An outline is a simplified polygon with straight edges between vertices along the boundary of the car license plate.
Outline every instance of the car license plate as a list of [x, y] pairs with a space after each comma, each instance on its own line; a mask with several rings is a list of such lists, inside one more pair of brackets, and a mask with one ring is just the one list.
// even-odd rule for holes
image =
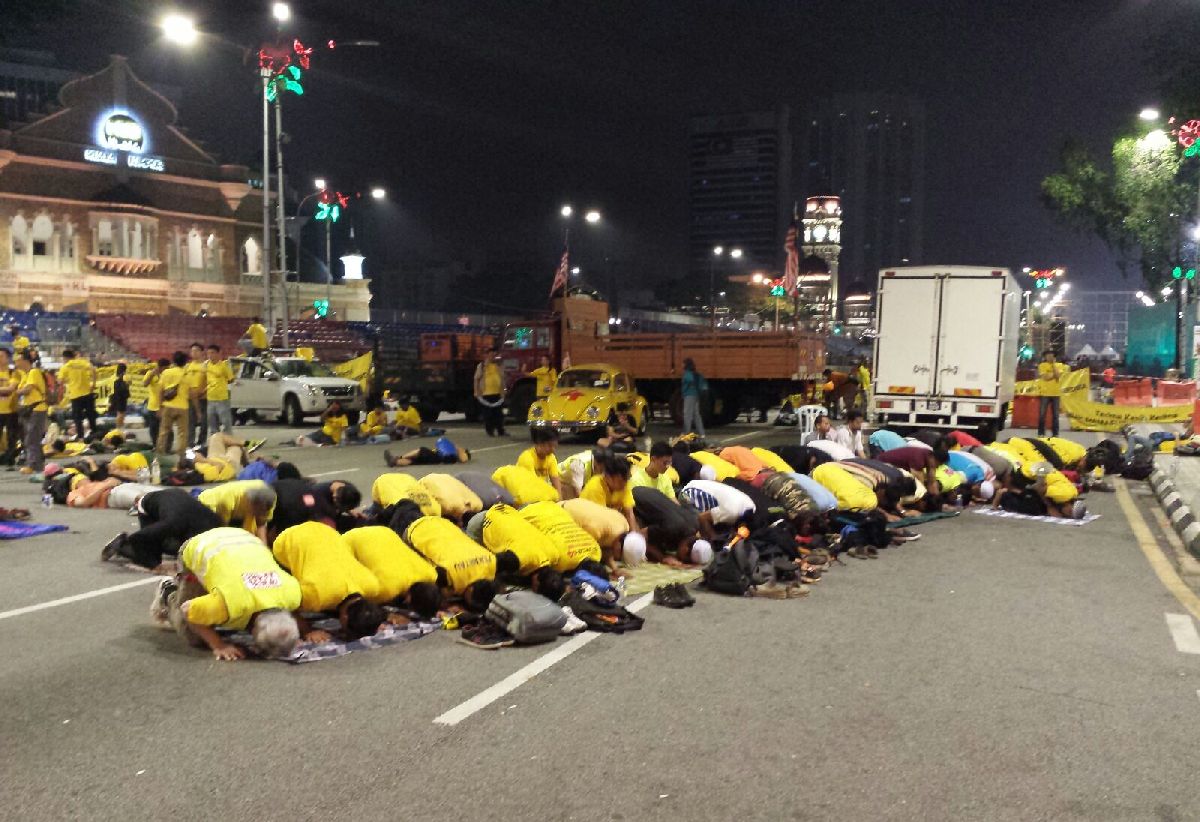
[[939, 401], [935, 401], [931, 400], [925, 402], [925, 409], [931, 411], [940, 411], [942, 407], [942, 403]]

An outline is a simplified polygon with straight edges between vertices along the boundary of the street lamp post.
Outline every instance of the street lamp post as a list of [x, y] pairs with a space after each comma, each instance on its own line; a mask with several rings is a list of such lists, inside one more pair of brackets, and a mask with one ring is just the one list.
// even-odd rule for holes
[[[715, 274], [719, 258], [723, 257], [727, 250], [723, 245], [715, 245], [712, 250], [713, 256], [710, 262], [710, 285], [709, 292], [710, 314], [710, 329], [716, 330], [716, 301]], [[743, 250], [739, 248], [728, 249], [728, 256], [735, 261], [743, 256]]]

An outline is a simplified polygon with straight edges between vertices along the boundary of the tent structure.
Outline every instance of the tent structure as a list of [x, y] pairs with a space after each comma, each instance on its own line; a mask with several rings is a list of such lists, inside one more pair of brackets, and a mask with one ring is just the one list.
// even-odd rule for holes
[[1075, 355], [1075, 359], [1080, 359], [1085, 357], [1092, 358], [1097, 356], [1097, 352], [1089, 344], [1085, 344]]
[[1104, 347], [1099, 355], [1101, 359], [1110, 360], [1115, 360], [1120, 359], [1119, 353], [1110, 345]]

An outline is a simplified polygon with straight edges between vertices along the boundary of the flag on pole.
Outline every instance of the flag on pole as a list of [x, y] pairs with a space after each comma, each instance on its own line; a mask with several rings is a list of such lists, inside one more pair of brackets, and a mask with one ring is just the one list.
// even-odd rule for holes
[[554, 279], [550, 291], [551, 300], [560, 288], [565, 292], [568, 281], [569, 265], [569, 251], [565, 246], [560, 261], [555, 273]]
[[798, 227], [794, 216], [786, 234], [785, 241], [786, 263], [785, 261], [784, 284], [787, 295], [794, 296], [798, 293], [799, 263], [799, 251], [797, 245]]

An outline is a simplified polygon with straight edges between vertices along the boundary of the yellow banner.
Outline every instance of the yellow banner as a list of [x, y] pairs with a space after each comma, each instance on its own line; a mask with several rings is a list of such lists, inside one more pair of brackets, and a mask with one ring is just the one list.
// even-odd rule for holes
[[373, 355], [371, 351], [342, 363], [332, 365], [331, 369], [337, 376], [358, 381], [364, 395], [369, 393], [371, 378], [373, 371]]
[[[128, 363], [125, 378], [130, 390], [129, 404], [144, 404], [148, 400], [149, 389], [142, 384], [145, 375], [154, 367], [148, 363]], [[106, 412], [115, 381], [116, 365], [107, 365], [97, 368], [97, 379], [95, 390], [97, 412], [102, 414]]]
[[1107, 432], [1119, 431], [1123, 426], [1133, 423], [1178, 423], [1190, 421], [1193, 411], [1192, 404], [1156, 407], [1111, 405], [1094, 402], [1088, 398], [1089, 372], [1085, 369], [1071, 371], [1063, 377], [1060, 384], [1062, 389], [1062, 409], [1069, 417], [1072, 429]]

